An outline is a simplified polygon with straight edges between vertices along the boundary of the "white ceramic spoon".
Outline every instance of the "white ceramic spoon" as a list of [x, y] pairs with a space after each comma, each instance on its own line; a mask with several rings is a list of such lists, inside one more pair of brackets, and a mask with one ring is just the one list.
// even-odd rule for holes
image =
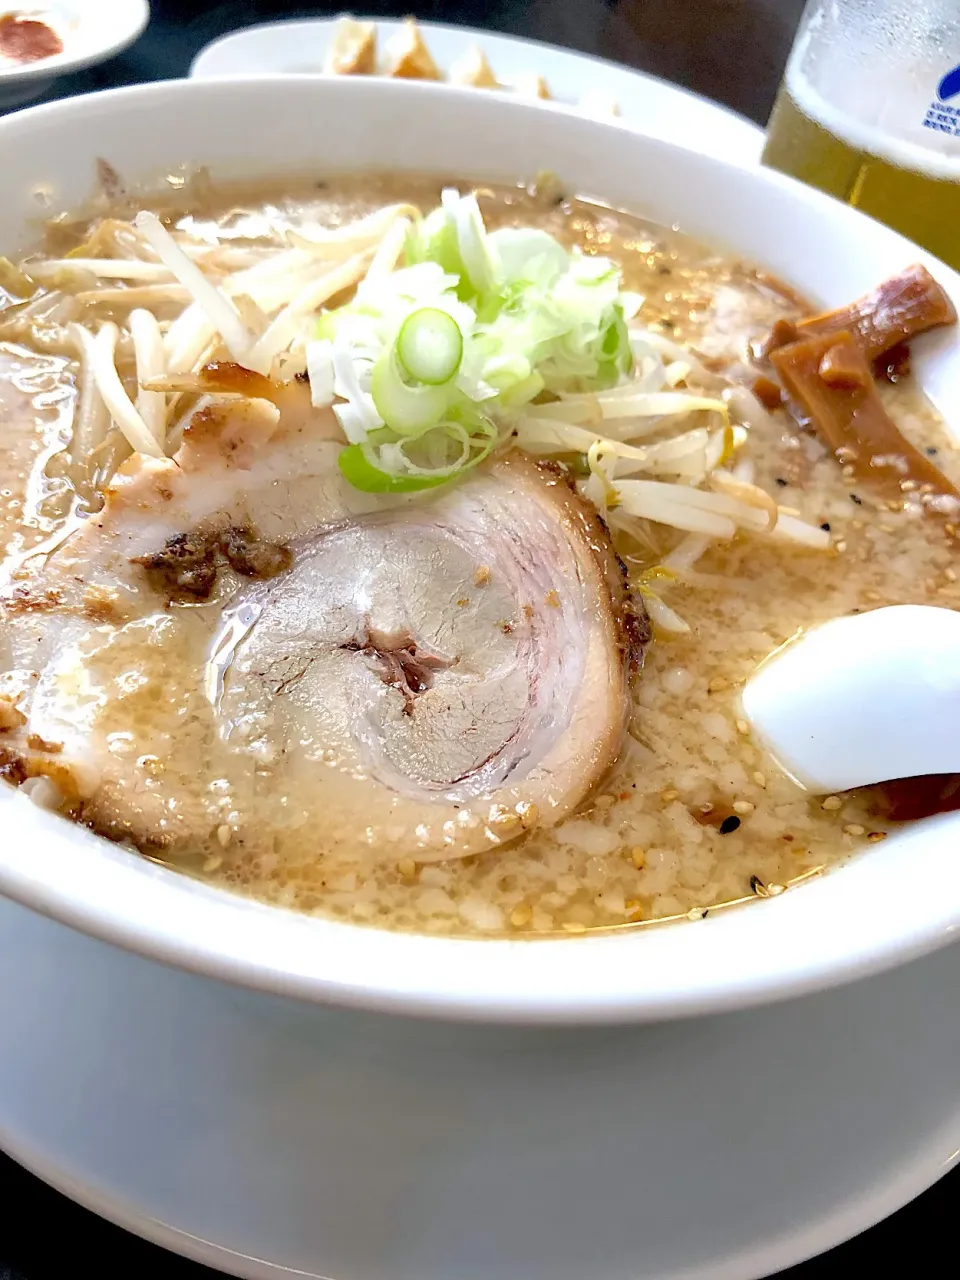
[[926, 606], [894, 606], [833, 620], [805, 634], [766, 661], [746, 684], [742, 700], [744, 713], [762, 743], [788, 772], [813, 793], [824, 794], [893, 779], [960, 771], [960, 612]]

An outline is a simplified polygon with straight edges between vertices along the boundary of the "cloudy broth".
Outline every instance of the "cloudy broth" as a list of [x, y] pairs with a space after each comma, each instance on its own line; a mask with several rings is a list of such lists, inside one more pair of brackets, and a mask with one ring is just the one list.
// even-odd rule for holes
[[[430, 933], [538, 936], [642, 925], [674, 917], [698, 918], [720, 905], [778, 894], [884, 838], [889, 822], [873, 791], [812, 799], [784, 775], [754, 742], [739, 710], [739, 691], [758, 663], [798, 632], [835, 617], [884, 605], [928, 602], [960, 609], [953, 534], [902, 504], [882, 503], [857, 487], [815, 438], [777, 408], [755, 423], [743, 451], [756, 467], [756, 481], [807, 522], [829, 528], [834, 544], [827, 553], [742, 537], [712, 546], [689, 575], [669, 587], [669, 603], [689, 625], [689, 633], [655, 638], [631, 687], [628, 723], [620, 758], [579, 812], [549, 829], [533, 829], [500, 848], [457, 860], [422, 863], [407, 856], [383, 863], [360, 842], [312, 826], [296, 791], [278, 791], [269, 761], [240, 770], [216, 738], [203, 693], [204, 668], [218, 625], [201, 607], [157, 630], [151, 647], [124, 641], [99, 649], [92, 663], [137, 675], [137, 693], [104, 708], [102, 727], [141, 761], [142, 786], [161, 790], [175, 774], [178, 794], [205, 813], [202, 838], [141, 846], [146, 855], [196, 877], [279, 905], [357, 923]], [[748, 352], [778, 319], [797, 319], [810, 308], [751, 265], [631, 216], [549, 193], [490, 187], [477, 192], [487, 225], [538, 225], [569, 245], [611, 257], [622, 267], [625, 286], [644, 296], [639, 321], [681, 345], [693, 347], [709, 366], [749, 380]], [[0, 462], [3, 487], [0, 522], [10, 564], [67, 518], [71, 494], [58, 465], [76, 396], [70, 352], [25, 346], [12, 301], [0, 321]], [[438, 202], [439, 181], [383, 177], [205, 192], [169, 197], [167, 212], [198, 234], [228, 229], [238, 245], [256, 240], [261, 221], [304, 217], [335, 226], [395, 200], [430, 208]], [[960, 479], [957, 454], [935, 412], [909, 378], [881, 387], [886, 407], [905, 435], [935, 458], [949, 478]], [[638, 592], [677, 538], [644, 543], [614, 531], [615, 545]], [[61, 255], [88, 237], [90, 226], [82, 219], [56, 225], [50, 233]], [[186, 735], [209, 766], [198, 776], [178, 770], [176, 753]], [[83, 820], [115, 838], [117, 831], [90, 811]], [[255, 826], [271, 838], [247, 840], [243, 832]]]

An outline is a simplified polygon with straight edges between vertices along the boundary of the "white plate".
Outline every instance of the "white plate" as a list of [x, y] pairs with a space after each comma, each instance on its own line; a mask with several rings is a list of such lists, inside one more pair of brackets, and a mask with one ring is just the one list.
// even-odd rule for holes
[[[543, 76], [556, 100], [572, 105], [594, 92], [617, 103], [623, 120], [650, 135], [745, 164], [758, 163], [762, 148], [764, 132], [745, 118], [717, 104], [651, 76], [605, 60], [535, 41], [454, 26], [426, 22], [419, 24], [425, 41], [443, 73], [474, 42], [480, 46], [501, 82], [521, 80], [532, 73]], [[255, 74], [320, 72], [337, 19], [290, 21], [245, 28], [209, 44], [192, 63], [190, 77], [211, 78]], [[377, 20], [379, 49], [402, 24]]]
[[691, 1022], [632, 1029], [534, 1030], [461, 1027], [326, 1010], [232, 990], [122, 952], [0, 901], [0, 1022], [9, 1051], [0, 1054], [0, 1144], [30, 1168], [93, 1210], [167, 1247], [250, 1280], [320, 1277], [336, 1280], [754, 1280], [832, 1246], [893, 1211], [950, 1168], [960, 1155], [960, 948], [953, 947], [884, 977], [774, 1008]]
[[[53, 57], [21, 65], [0, 63], [0, 107], [6, 107], [40, 95], [55, 78], [107, 60], [135, 41], [147, 25], [150, 14], [149, 0], [52, 0], [49, 4], [39, 1], [33, 5], [25, 4], [14, 9], [28, 17], [35, 16], [55, 29], [64, 44], [63, 52]], [[7, 12], [15, 6], [2, 6], [2, 11]]]

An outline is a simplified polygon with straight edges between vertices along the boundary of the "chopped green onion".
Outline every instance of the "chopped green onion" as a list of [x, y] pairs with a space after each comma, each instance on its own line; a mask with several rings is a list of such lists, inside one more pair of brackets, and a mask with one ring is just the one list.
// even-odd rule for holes
[[416, 381], [431, 386], [440, 386], [449, 382], [459, 371], [463, 355], [463, 337], [455, 320], [447, 313], [435, 308], [421, 308], [408, 316], [400, 328], [396, 343], [396, 354], [402, 368]]
[[371, 392], [376, 411], [387, 425], [400, 435], [418, 435], [439, 422], [447, 408], [450, 394], [447, 385], [436, 386], [424, 385], [412, 386], [405, 382], [399, 369], [395, 350], [387, 349], [373, 367]]
[[461, 263], [461, 286], [467, 286], [469, 291], [478, 295], [484, 295], [493, 289], [495, 281], [495, 266], [476, 196], [472, 194], [461, 197], [455, 189], [446, 189], [441, 193], [442, 207], [450, 223], [454, 227], [459, 258]]
[[551, 235], [540, 229], [506, 227], [488, 234], [487, 243], [499, 259], [501, 279], [507, 284], [535, 285], [540, 288], [550, 288], [569, 267], [569, 254]]
[[359, 490], [372, 493], [408, 493], [436, 487], [448, 483], [451, 477], [445, 474], [436, 477], [392, 474], [381, 469], [372, 458], [376, 455], [367, 447], [356, 443], [343, 448], [338, 456], [339, 469], [349, 483]]
[[623, 309], [619, 304], [614, 304], [610, 321], [601, 336], [600, 347], [600, 357], [597, 364], [596, 385], [599, 390], [615, 386], [622, 374], [628, 374], [633, 368], [634, 359]]
[[463, 269], [458, 246], [457, 230], [453, 219], [449, 218], [445, 209], [440, 207], [433, 211], [408, 233], [405, 255], [405, 261], [408, 266], [426, 262], [438, 263], [444, 271], [459, 277]]
[[498, 402], [504, 409], [509, 411], [524, 406], [536, 397], [544, 388], [544, 379], [538, 372], [534, 371], [526, 377], [503, 388], [498, 397]]
[[[625, 323], [641, 300], [621, 291], [620, 271], [609, 259], [567, 250], [550, 234], [535, 228], [503, 228], [488, 234], [475, 195], [444, 189], [440, 206], [408, 230], [404, 267], [361, 282], [354, 301], [321, 319], [312, 349], [318, 400], [327, 397], [328, 370], [315, 343], [332, 343], [336, 398], [332, 406], [350, 443], [363, 451], [346, 454], [343, 465], [361, 488], [397, 492], [454, 479], [490, 452], [504, 427], [544, 392], [563, 397], [610, 392], [633, 367], [634, 354]], [[595, 399], [589, 412], [575, 403], [573, 422], [625, 416], [640, 394], [661, 389], [663, 364], [655, 349], [640, 346], [643, 377], [632, 390], [631, 400], [608, 411]]]
[[[496, 445], [500, 433], [489, 419], [478, 418], [471, 426], [472, 433], [462, 424], [452, 420], [438, 425], [416, 439], [389, 440], [390, 431], [382, 428], [372, 435], [377, 443], [348, 445], [338, 456], [338, 464], [343, 475], [355, 487], [367, 492], [406, 493], [439, 486], [456, 479], [483, 461]], [[430, 459], [430, 466], [421, 466], [407, 454], [407, 447], [415, 448]], [[449, 450], [452, 443], [458, 454], [450, 461]]]

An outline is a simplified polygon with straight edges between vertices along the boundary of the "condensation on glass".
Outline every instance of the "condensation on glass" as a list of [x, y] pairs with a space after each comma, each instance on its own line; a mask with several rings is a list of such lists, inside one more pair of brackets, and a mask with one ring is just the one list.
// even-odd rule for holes
[[764, 162], [821, 189], [897, 229], [960, 269], [960, 2], [954, 0], [809, 0], [769, 124]]

